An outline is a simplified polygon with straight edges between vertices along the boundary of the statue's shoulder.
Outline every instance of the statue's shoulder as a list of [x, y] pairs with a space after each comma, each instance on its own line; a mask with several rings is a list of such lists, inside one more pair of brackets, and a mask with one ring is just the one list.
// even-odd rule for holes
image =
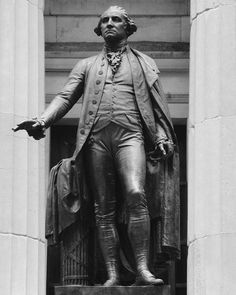
[[77, 62], [75, 66], [75, 68], [81, 68], [79, 69], [83, 68], [85, 69], [91, 66], [96, 61], [99, 56], [99, 54], [96, 55], [82, 59]]
[[101, 54], [98, 54], [84, 59], [83, 60], [85, 64], [92, 64], [97, 60], [100, 55]]
[[155, 61], [154, 60], [154, 59], [147, 55], [135, 49], [131, 48], [132, 52], [137, 56], [137, 58], [144, 62], [144, 63], [154, 70], [155, 70], [156, 73], [159, 73], [160, 72], [157, 66]]

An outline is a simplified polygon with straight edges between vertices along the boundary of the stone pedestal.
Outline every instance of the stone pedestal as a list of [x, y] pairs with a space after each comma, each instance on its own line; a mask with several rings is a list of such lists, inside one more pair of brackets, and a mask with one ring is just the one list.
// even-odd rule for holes
[[23, 120], [37, 116], [41, 113], [44, 107], [44, 65], [43, 0], [0, 0], [0, 83], [1, 87], [0, 102], [0, 175], [1, 186], [0, 193], [0, 293], [8, 295], [45, 294], [45, 250], [44, 227], [45, 197], [44, 141], [38, 142], [27, 136], [26, 132], [22, 131], [15, 133], [10, 129]]
[[55, 287], [55, 295], [170, 295], [170, 286], [166, 285], [164, 286], [127, 286], [129, 287], [123, 286], [110, 287], [96, 286], [92, 287], [84, 286], [61, 286]]
[[188, 140], [189, 138], [188, 153], [188, 182], [189, 186], [188, 197], [189, 208], [188, 217], [188, 242], [189, 246], [188, 267], [188, 294], [221, 295], [236, 294], [236, 285], [235, 281], [236, 269], [236, 200], [235, 196], [236, 188], [236, 138], [235, 134], [236, 118], [236, 60], [235, 56], [236, 48], [236, 0], [191, 0], [191, 17], [192, 21], [191, 30], [190, 75], [190, 91]]

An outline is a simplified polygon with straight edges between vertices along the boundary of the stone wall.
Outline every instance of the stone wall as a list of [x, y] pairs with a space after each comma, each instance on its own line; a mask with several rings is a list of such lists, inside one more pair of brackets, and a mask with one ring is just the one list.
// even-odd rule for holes
[[111, 5], [117, 4], [127, 9], [130, 15], [134, 16], [139, 29], [137, 33], [132, 36], [130, 40], [135, 41], [158, 41], [189, 42], [189, 1], [185, 0], [173, 1], [174, 0], [159, 1], [153, 0], [143, 1], [139, 0], [121, 1], [112, 1], [108, 0], [98, 1], [94, 0], [84, 1], [77, 1], [71, 0], [67, 1], [59, 0], [46, 1], [45, 18], [47, 28], [46, 33], [46, 42], [98, 42], [97, 36], [90, 29], [95, 27], [97, 23], [98, 17], [101, 13]]

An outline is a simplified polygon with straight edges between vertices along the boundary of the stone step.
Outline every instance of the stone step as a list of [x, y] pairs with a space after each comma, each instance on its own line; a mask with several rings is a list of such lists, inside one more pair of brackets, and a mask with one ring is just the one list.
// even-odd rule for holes
[[56, 286], [55, 289], [55, 295], [170, 295], [170, 287], [169, 285], [159, 286], [117, 286], [113, 287], [93, 286], [84, 286], [71, 285], [67, 286]]

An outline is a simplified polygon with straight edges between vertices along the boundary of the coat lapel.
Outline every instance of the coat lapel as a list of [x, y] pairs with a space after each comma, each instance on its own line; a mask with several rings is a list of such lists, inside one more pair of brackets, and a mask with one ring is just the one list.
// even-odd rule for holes
[[132, 49], [129, 50], [134, 52], [133, 53], [137, 56], [139, 61], [141, 65], [145, 75], [146, 81], [149, 87], [151, 88], [156, 81], [158, 80], [159, 76], [158, 74], [160, 73], [158, 69], [154, 63], [152, 66], [151, 62], [148, 61], [146, 56], [140, 52], [136, 50]]

